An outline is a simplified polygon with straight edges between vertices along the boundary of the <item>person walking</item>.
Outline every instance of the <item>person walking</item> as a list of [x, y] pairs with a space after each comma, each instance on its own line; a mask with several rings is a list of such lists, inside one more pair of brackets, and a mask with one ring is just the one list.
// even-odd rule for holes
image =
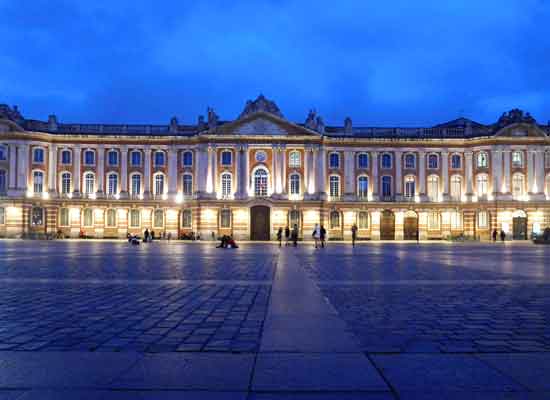
[[500, 235], [501, 241], [504, 242], [506, 237], [506, 233], [502, 230], [501, 229]]
[[492, 238], [493, 242], [496, 242], [497, 238], [497, 236], [498, 234], [496, 229], [494, 229], [492, 233]]
[[355, 247], [355, 243], [357, 235], [357, 231], [358, 229], [356, 225], [357, 224], [353, 224], [351, 228], [352, 244], [353, 247]]
[[148, 228], [146, 228], [144, 234], [143, 242], [148, 242], [149, 238], [149, 232]]
[[290, 232], [290, 228], [289, 230], [288, 224], [285, 228], [285, 246], [288, 246], [289, 244]]
[[294, 224], [292, 231], [291, 237], [292, 236], [293, 247], [297, 247], [298, 235], [298, 228], [297, 224]]
[[277, 240], [279, 243], [279, 247], [282, 247], [282, 239], [283, 231], [281, 227], [280, 226], [277, 232]]
[[419, 244], [419, 229], [417, 228], [415, 233], [416, 239], [417, 244]]
[[327, 232], [323, 225], [321, 225], [320, 228], [320, 235], [321, 247], [324, 248], [326, 244], [326, 234]]
[[315, 224], [314, 229], [312, 235], [314, 239], [315, 243], [315, 246], [316, 250], [319, 246], [320, 236], [320, 229], [319, 224]]

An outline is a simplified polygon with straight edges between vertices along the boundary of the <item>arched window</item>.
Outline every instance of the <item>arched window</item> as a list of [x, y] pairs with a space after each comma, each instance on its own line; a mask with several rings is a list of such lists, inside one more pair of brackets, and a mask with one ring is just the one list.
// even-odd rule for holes
[[182, 227], [185, 228], [191, 228], [192, 226], [192, 214], [191, 210], [187, 209], [182, 212]]
[[136, 196], [141, 194], [141, 175], [139, 174], [133, 174], [131, 177], [131, 195]]
[[488, 193], [488, 176], [485, 174], [478, 174], [476, 180], [477, 190], [477, 194], [479, 197], [486, 196]]
[[90, 166], [95, 164], [95, 152], [92, 150], [86, 150], [84, 153], [84, 164]]
[[182, 189], [183, 195], [187, 196], [191, 196], [193, 193], [193, 176], [188, 173], [184, 173], [182, 177]]
[[512, 154], [512, 166], [518, 168], [524, 167], [523, 166], [523, 152], [521, 151], [513, 151]]
[[222, 209], [220, 213], [220, 227], [223, 228], [231, 228], [231, 210], [229, 209]]
[[340, 167], [340, 161], [339, 163], [340, 157], [338, 153], [330, 153], [329, 158], [329, 168], [336, 169]]
[[340, 177], [336, 175], [331, 175], [329, 179], [329, 184], [330, 196], [334, 198], [336, 198], [340, 197]]
[[456, 211], [451, 211], [450, 214], [450, 220], [451, 230], [458, 230], [462, 229], [462, 215], [460, 212]]
[[154, 155], [154, 162], [155, 166], [159, 167], [160, 166], [164, 166], [165, 164], [165, 155], [164, 151], [156, 151]]
[[430, 175], [427, 180], [427, 194], [430, 201], [434, 201], [434, 202], [439, 200], [439, 177], [436, 175]]
[[141, 152], [137, 150], [135, 150], [131, 152], [131, 165], [135, 167], [141, 165]]
[[357, 215], [357, 221], [358, 229], [368, 229], [369, 225], [368, 224], [369, 221], [368, 216], [368, 212], [366, 211], [359, 211]]
[[162, 228], [164, 225], [164, 210], [162, 209], [155, 209], [154, 214], [154, 227], [158, 228]]
[[409, 175], [405, 177], [405, 185], [404, 196], [409, 199], [410, 199], [414, 198], [416, 194], [415, 181], [415, 177], [410, 175]]
[[7, 189], [7, 185], [6, 172], [5, 170], [0, 170], [0, 193], [6, 193]]
[[451, 157], [451, 168], [454, 169], [460, 169], [461, 167], [461, 156], [458, 154], [453, 154]]
[[428, 169], [437, 169], [438, 167], [438, 156], [435, 154], [429, 154], [428, 157]]
[[63, 172], [61, 176], [61, 193], [64, 194], [69, 194], [71, 191], [71, 173], [67, 172]]
[[44, 188], [44, 175], [42, 171], [34, 171], [33, 174], [33, 189], [34, 193], [42, 193]]
[[140, 219], [141, 215], [140, 210], [136, 209], [131, 209], [130, 212], [130, 227], [136, 228], [140, 227]]
[[383, 153], [381, 159], [381, 167], [384, 169], [391, 169], [392, 167], [392, 155], [388, 153]]
[[108, 209], [106, 213], [106, 226], [109, 227], [116, 227], [117, 225], [116, 210], [114, 209]]
[[82, 221], [83, 226], [88, 227], [92, 227], [93, 225], [93, 210], [90, 208], [85, 208], [83, 211], [83, 223]]
[[438, 230], [440, 227], [440, 216], [439, 212], [435, 211], [433, 211], [428, 213], [428, 229], [433, 230]]
[[457, 175], [453, 175], [451, 178], [450, 185], [450, 193], [452, 200], [457, 201], [461, 200], [462, 194], [462, 180], [461, 176]]
[[292, 230], [295, 224], [297, 227], [300, 227], [300, 213], [298, 210], [294, 210], [294, 209], [289, 212], [289, 226]]
[[186, 167], [191, 167], [193, 164], [193, 153], [190, 151], [185, 151], [183, 154], [183, 166]]
[[289, 186], [290, 184], [290, 195], [299, 195], [301, 191], [300, 188], [300, 175], [296, 173], [290, 175]]
[[524, 186], [525, 188], [525, 179], [523, 174], [517, 173], [513, 175], [512, 184], [512, 194], [514, 199], [522, 199], [525, 193]]
[[71, 211], [67, 208], [60, 208], [59, 213], [59, 225], [62, 226], [68, 226], [70, 225], [69, 214], [70, 216], [69, 211]]
[[405, 164], [404, 168], [407, 169], [414, 169], [416, 166], [416, 158], [414, 154], [409, 153], [405, 155], [404, 164]]
[[165, 190], [165, 179], [163, 174], [160, 173], [155, 175], [154, 183], [155, 181], [154, 190], [154, 194], [158, 196], [164, 194]]
[[477, 156], [477, 164], [478, 168], [487, 168], [488, 166], [488, 155], [486, 152], [482, 151], [483, 152], [479, 152]]
[[40, 226], [44, 225], [44, 209], [41, 207], [33, 207], [31, 210], [31, 225], [34, 226]]
[[114, 150], [110, 150], [108, 153], [108, 164], [111, 166], [117, 166], [118, 164], [118, 151]]
[[289, 167], [292, 168], [299, 168], [301, 165], [301, 156], [299, 151], [291, 151], [289, 154]]
[[477, 228], [483, 229], [487, 229], [488, 227], [488, 219], [489, 221], [488, 212], [483, 210], [477, 213]]
[[254, 190], [255, 196], [268, 196], [268, 174], [266, 170], [262, 168], [260, 168], [255, 171], [254, 176]]
[[35, 148], [33, 151], [33, 163], [37, 163], [40, 164], [44, 163], [44, 149], [40, 148]]
[[368, 177], [363, 175], [364, 176], [359, 176], [357, 180], [357, 196], [361, 199], [368, 199], [369, 185]]
[[333, 229], [339, 229], [340, 227], [340, 214], [338, 211], [334, 210], [330, 212], [330, 228]]
[[228, 150], [226, 150], [221, 152], [221, 165], [224, 166], [230, 166], [232, 163], [232, 152]]
[[108, 179], [107, 194], [110, 195], [114, 195], [118, 194], [118, 175], [115, 173], [111, 173], [108, 175]]
[[226, 172], [227, 173], [222, 173], [221, 177], [221, 181], [222, 197], [226, 198], [232, 195], [232, 176], [231, 174]]
[[0, 146], [0, 161], [3, 161], [7, 159], [7, 150], [5, 146], [1, 145]]
[[360, 169], [367, 169], [369, 166], [369, 161], [368, 154], [366, 153], [359, 153], [357, 157], [357, 167]]
[[71, 151], [67, 149], [66, 149], [61, 152], [61, 162], [63, 165], [67, 165], [71, 164]]
[[95, 193], [95, 177], [93, 173], [91, 172], [86, 172], [84, 176], [84, 193], [88, 195]]
[[392, 195], [392, 180], [391, 176], [383, 176], [382, 179], [382, 196], [386, 198], [391, 197]]

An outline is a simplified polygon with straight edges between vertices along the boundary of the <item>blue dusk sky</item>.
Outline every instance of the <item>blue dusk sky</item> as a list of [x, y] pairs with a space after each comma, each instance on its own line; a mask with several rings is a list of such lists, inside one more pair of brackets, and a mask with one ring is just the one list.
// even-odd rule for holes
[[45, 0], [0, 0], [0, 103], [17, 104], [26, 118], [46, 120], [49, 113], [55, 113], [61, 122], [148, 123], [167, 124], [173, 115], [182, 123], [195, 123], [199, 114], [205, 114], [207, 106], [213, 106], [221, 119], [236, 119], [247, 100], [261, 93], [275, 101], [287, 119], [303, 123], [310, 108], [315, 108], [328, 125], [342, 125], [345, 117], [350, 115], [355, 125], [388, 126], [427, 126], [464, 116], [485, 123], [492, 123], [504, 112], [516, 106], [530, 112], [541, 124], [550, 120], [550, 0], [490, 0], [286, 1], [127, 1], [119, 0], [67, 1]]

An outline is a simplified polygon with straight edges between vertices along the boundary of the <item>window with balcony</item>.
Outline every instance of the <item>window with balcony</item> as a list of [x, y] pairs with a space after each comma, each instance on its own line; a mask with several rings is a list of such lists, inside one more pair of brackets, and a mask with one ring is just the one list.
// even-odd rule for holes
[[190, 151], [185, 151], [183, 154], [183, 166], [186, 167], [191, 167], [193, 164], [193, 153]]
[[340, 166], [340, 157], [338, 153], [330, 153], [329, 156], [329, 168], [334, 169], [338, 169]]
[[185, 173], [187, 174], [183, 174], [182, 181], [182, 189], [183, 195], [188, 196], [192, 196], [193, 192], [193, 177], [191, 174]]
[[512, 194], [514, 199], [523, 199], [523, 198], [525, 194], [525, 179], [523, 174], [518, 173], [513, 175], [512, 182]]
[[427, 195], [430, 201], [435, 202], [439, 200], [439, 177], [436, 175], [430, 175], [427, 180]]
[[141, 194], [141, 175], [139, 174], [135, 174], [131, 175], [131, 195], [133, 196], [137, 196]]
[[405, 177], [404, 188], [404, 194], [405, 198], [409, 199], [413, 199], [415, 197], [416, 193], [415, 177], [410, 175]]
[[289, 154], [289, 167], [292, 168], [299, 168], [301, 165], [301, 155], [299, 151], [291, 151]]
[[361, 199], [366, 200], [364, 199], [368, 199], [369, 188], [369, 184], [368, 177], [366, 176], [359, 176], [357, 179], [357, 196]]
[[165, 178], [163, 174], [160, 173], [155, 175], [154, 180], [154, 195], [159, 196], [164, 194], [165, 192]]
[[476, 179], [476, 183], [477, 187], [476, 186], [478, 198], [479, 197], [487, 196], [488, 192], [488, 175], [484, 174], [479, 174]]
[[460, 201], [462, 196], [462, 180], [461, 176], [455, 175], [454, 174], [451, 178], [450, 183], [450, 195], [453, 201]]
[[290, 175], [289, 183], [290, 187], [290, 195], [291, 195], [295, 196], [300, 195], [301, 190], [300, 189], [300, 175], [295, 173]]
[[192, 211], [187, 209], [182, 212], [182, 227], [185, 228], [191, 228], [192, 226]]
[[95, 193], [95, 176], [93, 173], [89, 172], [84, 174], [84, 193], [88, 195]]
[[113, 196], [118, 194], [118, 175], [114, 173], [112, 173], [108, 175], [107, 195]]
[[44, 173], [41, 171], [34, 171], [33, 174], [33, 192], [36, 193], [43, 193], [44, 189]]
[[232, 152], [227, 150], [221, 152], [221, 165], [224, 166], [231, 166], [232, 164]]
[[512, 154], [512, 166], [516, 168], [520, 168], [523, 167], [523, 152], [521, 151], [513, 151]]
[[141, 157], [142, 155], [140, 151], [139, 151], [136, 150], [131, 152], [131, 158], [130, 156], [132, 166], [135, 167], [141, 166]]
[[220, 213], [220, 227], [223, 228], [231, 228], [231, 210], [229, 209], [222, 209]]
[[369, 166], [369, 161], [368, 154], [366, 153], [359, 153], [357, 157], [357, 167], [360, 169], [367, 169]]
[[85, 208], [83, 211], [83, 219], [82, 223], [84, 227], [93, 227], [94, 224], [93, 219], [93, 210], [90, 208]]
[[335, 198], [339, 198], [340, 196], [340, 177], [335, 175], [331, 175], [329, 179], [329, 191], [330, 197]]
[[71, 193], [72, 178], [71, 173], [67, 172], [63, 172], [61, 175], [61, 193], [65, 195]]
[[392, 155], [388, 153], [384, 153], [381, 157], [381, 168], [386, 169], [391, 169], [392, 167]]
[[488, 153], [484, 152], [480, 152], [477, 156], [477, 167], [480, 168], [487, 168], [488, 166], [489, 161], [488, 160]]
[[90, 166], [95, 165], [95, 152], [92, 150], [86, 150], [84, 153], [84, 164]]
[[429, 154], [428, 157], [428, 169], [436, 169], [439, 167], [438, 164], [438, 156], [435, 154]]
[[108, 153], [108, 165], [113, 166], [117, 166], [118, 164], [118, 152], [115, 150], [110, 150]]
[[44, 149], [40, 148], [35, 148], [33, 151], [33, 163], [41, 164], [44, 163]]
[[409, 154], [406, 154], [404, 160], [404, 168], [407, 169], [414, 169], [416, 166], [416, 158], [414, 154]]
[[72, 154], [70, 150], [63, 150], [61, 153], [61, 163], [64, 165], [70, 165], [72, 161]]
[[130, 212], [130, 227], [135, 228], [139, 228], [140, 226], [140, 219], [141, 215], [140, 210], [136, 209], [131, 209]]
[[222, 197], [227, 198], [232, 195], [232, 176], [231, 174], [226, 172], [227, 173], [222, 173], [221, 177], [221, 181]]
[[454, 169], [460, 169], [461, 167], [461, 156], [458, 154], [453, 154], [451, 157], [451, 168]]
[[268, 195], [268, 174], [266, 170], [262, 168], [260, 168], [255, 171], [254, 176], [254, 191], [255, 195], [260, 197]]

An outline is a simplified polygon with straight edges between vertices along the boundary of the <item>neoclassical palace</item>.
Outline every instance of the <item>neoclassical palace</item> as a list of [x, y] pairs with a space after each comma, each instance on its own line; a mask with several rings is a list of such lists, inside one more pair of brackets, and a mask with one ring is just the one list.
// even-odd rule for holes
[[486, 125], [462, 118], [431, 127], [417, 128], [353, 126], [350, 118], [345, 119], [343, 126], [326, 126], [321, 118], [312, 110], [302, 124], [287, 120], [274, 102], [260, 95], [256, 100], [247, 102], [237, 120], [221, 121], [212, 108], [193, 125], [180, 124], [175, 117], [166, 125], [128, 125], [61, 123], [54, 114], [45, 121], [24, 118], [17, 107], [0, 105], [0, 237], [36, 237], [50, 235], [69, 237], [121, 238], [129, 234], [141, 234], [147, 228], [156, 234], [179, 238], [193, 234], [209, 239], [228, 233], [238, 239], [273, 240], [279, 227], [297, 225], [302, 239], [310, 239], [315, 223], [324, 224], [330, 239], [348, 239], [355, 223], [360, 239], [381, 240], [404, 239], [440, 239], [461, 236], [489, 239], [493, 229], [505, 231], [508, 239], [526, 239], [550, 225], [550, 125], [538, 124], [532, 116], [516, 109], [502, 115], [494, 124]]

